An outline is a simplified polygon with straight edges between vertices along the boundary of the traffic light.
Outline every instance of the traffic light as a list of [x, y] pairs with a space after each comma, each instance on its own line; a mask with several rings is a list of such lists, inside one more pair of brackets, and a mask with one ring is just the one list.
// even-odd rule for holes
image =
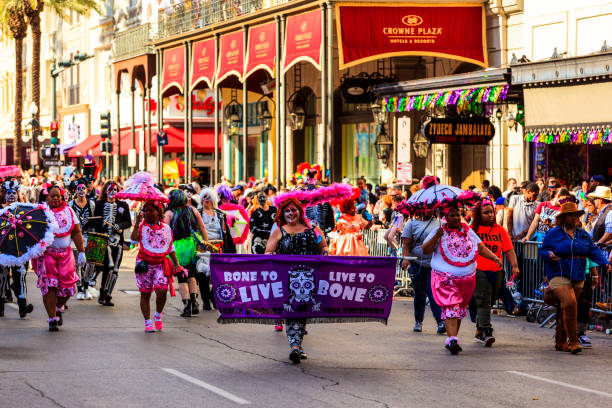
[[100, 114], [100, 120], [101, 136], [102, 140], [100, 144], [100, 148], [101, 152], [112, 153], [112, 144], [110, 140], [111, 134], [111, 115], [109, 110]]

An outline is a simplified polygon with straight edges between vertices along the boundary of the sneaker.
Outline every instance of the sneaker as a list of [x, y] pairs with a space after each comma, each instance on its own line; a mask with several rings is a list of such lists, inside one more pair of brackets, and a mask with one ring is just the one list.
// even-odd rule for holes
[[78, 292], [76, 297], [78, 301], [79, 300], [84, 300], [85, 298], [85, 292]]
[[437, 327], [437, 334], [442, 334], [446, 333], [446, 330], [444, 321], [443, 321], [439, 323]]
[[281, 325], [276, 325], [274, 326], [274, 330], [278, 332], [282, 332], [284, 329], [283, 324], [279, 324]]
[[91, 300], [92, 298], [92, 296], [89, 291], [87, 291], [84, 293], [85, 299], [86, 300]]
[[300, 350], [298, 349], [293, 349], [290, 354], [289, 357], [293, 364], [300, 364], [301, 356]]
[[163, 327], [162, 316], [163, 318], [163, 314], [164, 313], [160, 314], [159, 318], [154, 316], [154, 319], [155, 327], [158, 331], [162, 331]]
[[300, 346], [299, 352], [300, 350], [300, 359], [304, 360], [308, 358], [307, 352], [306, 354], [303, 349]]
[[580, 335], [578, 341], [579, 343], [582, 348], [592, 348], [592, 346], [591, 339], [585, 335]]
[[153, 327], [153, 322], [150, 320], [145, 320], [145, 332], [155, 332], [154, 325]]
[[452, 339], [451, 341], [446, 344], [445, 348], [448, 349], [451, 354], [452, 355], [456, 355], [463, 350], [462, 349], [461, 347], [460, 347], [457, 339]]
[[49, 331], [51, 332], [55, 332], [59, 331], [58, 324], [58, 320], [55, 319], [57, 318], [49, 318], [51, 319], [47, 319], [49, 326]]
[[95, 282], [89, 282], [90, 286], [88, 287], [87, 292], [89, 294], [90, 298], [94, 297], [98, 297], [99, 293], [99, 291], [94, 287], [95, 283]]
[[485, 335], [483, 331], [479, 330], [475, 333], [474, 340], [476, 342], [478, 342], [484, 345], [486, 343], [485, 340]]
[[494, 331], [491, 329], [485, 329], [484, 334], [484, 345], [487, 347], [491, 347], [494, 342], [495, 342], [495, 338], [492, 333]]
[[417, 321], [414, 326], [413, 328], [413, 332], [422, 332], [422, 323]]

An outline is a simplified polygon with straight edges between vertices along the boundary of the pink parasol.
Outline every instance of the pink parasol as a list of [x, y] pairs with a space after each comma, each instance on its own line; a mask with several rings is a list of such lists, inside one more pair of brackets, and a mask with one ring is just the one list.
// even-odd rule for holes
[[226, 219], [234, 244], [241, 244], [245, 242], [249, 232], [249, 218], [244, 207], [240, 205], [229, 203], [225, 203], [218, 207], [226, 214]]
[[138, 172], [129, 178], [126, 183], [126, 187], [115, 196], [120, 199], [127, 199], [137, 201], [152, 201], [164, 203], [168, 203], [169, 199], [158, 189], [153, 184], [153, 177], [150, 173], [144, 172]]

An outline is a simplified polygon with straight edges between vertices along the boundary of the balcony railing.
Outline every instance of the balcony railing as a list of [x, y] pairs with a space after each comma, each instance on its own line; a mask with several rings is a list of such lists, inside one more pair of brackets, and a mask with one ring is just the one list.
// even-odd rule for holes
[[154, 54], [155, 50], [151, 42], [155, 37], [155, 32], [154, 25], [150, 23], [146, 23], [115, 34], [113, 44], [113, 57], [114, 61], [122, 60], [146, 54]]
[[294, 0], [193, 0], [189, 2], [183, 2], [183, 0], [175, 0], [173, 4], [159, 10], [157, 39], [165, 38], [187, 32], [196, 29], [203, 28], [226, 21], [261, 10], [273, 7], [293, 1]]

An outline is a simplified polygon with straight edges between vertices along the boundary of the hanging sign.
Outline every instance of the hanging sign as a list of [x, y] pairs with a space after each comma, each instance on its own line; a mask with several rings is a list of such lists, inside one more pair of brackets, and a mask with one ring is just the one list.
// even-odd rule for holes
[[214, 76], [216, 65], [216, 52], [215, 39], [211, 38], [203, 41], [195, 42], [192, 49], [192, 65], [191, 88], [193, 90], [197, 86], [203, 83], [209, 88], [213, 87]]
[[249, 29], [248, 38], [248, 45], [245, 68], [244, 78], [246, 78], [259, 69], [263, 69], [269, 73], [273, 78], [275, 74], [276, 40], [276, 22], [271, 22], [265, 24], [253, 27]]
[[319, 70], [321, 70], [322, 38], [322, 17], [321, 8], [313, 11], [288, 17], [286, 21], [286, 29], [284, 45], [284, 62], [283, 74], [295, 64], [301, 61], [306, 61], [311, 63]]
[[412, 163], [408, 162], [397, 162], [397, 173], [396, 177], [398, 181], [398, 183], [403, 184], [412, 184]]
[[244, 30], [240, 30], [238, 31], [223, 35], [220, 38], [218, 70], [216, 76], [216, 84], [218, 84], [229, 76], [234, 75], [242, 82], [242, 76], [244, 68]]
[[162, 92], [161, 90], [162, 95], [172, 88], [178, 89], [179, 93], [183, 93], [183, 88], [185, 80], [185, 50], [184, 46], [169, 49], [164, 51]]
[[345, 69], [354, 65], [387, 57], [417, 55], [437, 56], [465, 61], [484, 67], [488, 67], [486, 39], [485, 8], [483, 4], [462, 4], [454, 3], [444, 4], [372, 3], [365, 4], [355, 3], [340, 3], [335, 5], [339, 55], [339, 69]]
[[158, 132], [157, 137], [157, 145], [162, 147], [168, 145], [168, 136], [166, 132], [162, 130], [163, 131]]
[[495, 132], [494, 125], [486, 118], [475, 117], [471, 118], [433, 118], [424, 125], [423, 132], [424, 136], [432, 143], [447, 144], [488, 144], [494, 136]]

